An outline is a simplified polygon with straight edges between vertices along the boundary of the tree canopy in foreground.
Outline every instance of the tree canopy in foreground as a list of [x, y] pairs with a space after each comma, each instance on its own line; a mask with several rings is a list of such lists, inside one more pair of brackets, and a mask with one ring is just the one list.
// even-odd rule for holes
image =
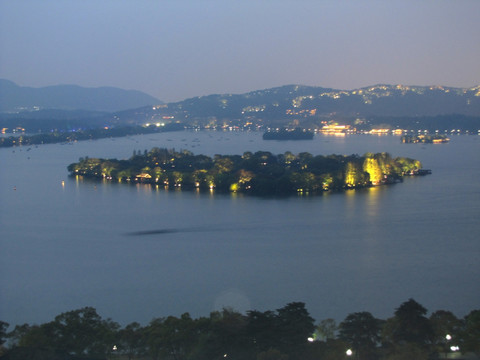
[[452, 352], [468, 352], [480, 355], [480, 310], [473, 310], [461, 320], [452, 313], [444, 310], [435, 311], [427, 318], [427, 310], [412, 298], [398, 306], [391, 318], [384, 320], [375, 318], [370, 312], [359, 312], [350, 314], [338, 325], [334, 319], [325, 319], [316, 324], [302, 302], [292, 302], [274, 311], [251, 310], [243, 314], [231, 309], [213, 312], [207, 317], [192, 318], [187, 312], [178, 317], [170, 316], [152, 319], [145, 327], [135, 321], [123, 327], [110, 319], [103, 319], [94, 308], [88, 307], [63, 313], [57, 316], [50, 322], [39, 325], [17, 325], [8, 333], [8, 323], [0, 322], [0, 340], [6, 347], [0, 346], [0, 360], [23, 359], [130, 359], [153, 360], [222, 359], [259, 360], [277, 359], [286, 360], [333, 360], [350, 358], [364, 360], [387, 360], [406, 359], [425, 360], [451, 357]]

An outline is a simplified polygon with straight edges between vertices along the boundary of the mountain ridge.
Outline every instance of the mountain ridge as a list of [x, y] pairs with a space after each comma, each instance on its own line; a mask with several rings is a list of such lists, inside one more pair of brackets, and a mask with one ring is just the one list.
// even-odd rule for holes
[[201, 126], [213, 120], [219, 121], [223, 120], [259, 123], [266, 126], [303, 125], [342, 118], [386, 117], [407, 117], [440, 116], [452, 114], [480, 117], [480, 86], [469, 88], [460, 88], [441, 86], [416, 86], [379, 84], [352, 90], [345, 90], [299, 85], [289, 85], [261, 90], [257, 90], [242, 94], [215, 94], [189, 98], [182, 101], [165, 104], [157, 107], [128, 110], [117, 114], [120, 119], [127, 117], [144, 121], [154, 121], [166, 119], [196, 124]]
[[5, 112], [14, 112], [44, 109], [81, 110], [111, 112], [124, 110], [149, 105], [161, 104], [161, 101], [147, 94], [137, 90], [126, 90], [108, 86], [91, 88], [68, 84], [47, 86], [38, 88], [18, 85], [13, 81], [5, 79], [0, 79], [0, 111]]
[[131, 107], [114, 111], [104, 112], [61, 110], [43, 110], [0, 115], [1, 125], [6, 128], [22, 127], [40, 129], [49, 126], [48, 121], [55, 120], [55, 128], [62, 128], [61, 121], [79, 125], [88, 123], [88, 127], [96, 126], [114, 126], [175, 123], [189, 127], [204, 128], [234, 126], [240, 128], [299, 127], [313, 129], [320, 129], [327, 123], [332, 121], [351, 125], [357, 128], [388, 125], [393, 128], [448, 129], [452, 128], [477, 131], [480, 127], [480, 86], [461, 88], [436, 85], [424, 86], [378, 84], [351, 90], [342, 90], [313, 86], [291, 84], [262, 90], [255, 90], [241, 94], [212, 94], [195, 97], [175, 102], [150, 104]]

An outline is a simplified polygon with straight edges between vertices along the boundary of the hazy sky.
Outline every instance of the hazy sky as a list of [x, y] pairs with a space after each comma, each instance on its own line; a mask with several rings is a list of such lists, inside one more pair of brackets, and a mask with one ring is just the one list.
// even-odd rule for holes
[[175, 101], [195, 96], [216, 93], [240, 93], [289, 84], [299, 84], [350, 89], [381, 83], [416, 85], [439, 85], [470, 87], [480, 84], [480, 0], [331, 0], [52, 0], [0, 0], [0, 76], [23, 86], [42, 86], [62, 84], [76, 84], [89, 87], [111, 86], [144, 91], [165, 101]]

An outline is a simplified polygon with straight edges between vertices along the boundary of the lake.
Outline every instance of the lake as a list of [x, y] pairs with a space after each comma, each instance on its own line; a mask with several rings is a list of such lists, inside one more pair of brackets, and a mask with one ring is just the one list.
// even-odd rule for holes
[[[453, 136], [449, 144], [402, 144], [397, 136], [352, 135], [341, 137], [316, 135], [312, 141], [263, 141], [259, 132], [186, 131], [64, 144], [0, 149], [0, 320], [13, 324], [46, 322], [63, 312], [93, 305], [104, 319], [108, 317], [124, 325], [135, 320], [145, 325], [153, 318], [190, 312], [193, 317], [206, 316], [212, 311], [227, 306], [243, 312], [250, 309], [274, 310], [294, 301], [303, 301], [316, 321], [331, 317], [341, 322], [351, 312], [368, 311], [380, 318], [388, 318], [403, 301], [413, 298], [429, 310], [450, 310], [461, 318], [480, 304], [480, 136]], [[382, 152], [419, 159], [433, 174], [428, 176], [408, 178], [401, 184], [315, 196], [296, 196], [280, 199], [159, 189], [148, 185], [132, 185], [86, 181], [68, 177], [67, 166], [81, 157], [128, 158], [137, 150], [150, 149], [154, 146], [189, 150], [197, 154], [241, 154], [246, 151], [266, 150], [275, 154], [306, 151], [316, 155]], [[154, 235], [128, 235], [134, 231], [168, 230]]]

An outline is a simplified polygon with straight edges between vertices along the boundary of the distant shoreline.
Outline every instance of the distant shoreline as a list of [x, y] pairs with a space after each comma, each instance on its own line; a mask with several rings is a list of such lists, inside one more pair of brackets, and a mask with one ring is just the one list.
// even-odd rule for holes
[[78, 141], [93, 140], [116, 137], [123, 137], [135, 135], [141, 135], [164, 132], [175, 131], [179, 131], [183, 130], [174, 124], [161, 127], [153, 126], [131, 126], [108, 128], [109, 127], [84, 130], [65, 132], [57, 132], [43, 133], [32, 135], [23, 135], [4, 137], [0, 137], [0, 148], [5, 147], [26, 146], [48, 144], [69, 143]]
[[[21, 146], [27, 146], [49, 144], [68, 143], [80, 141], [122, 137], [166, 132], [183, 131], [220, 131], [224, 132], [247, 131], [255, 131], [266, 133], [262, 130], [221, 128], [204, 128], [200, 129], [194, 128], [185, 128], [183, 124], [174, 123], [159, 127], [154, 125], [146, 126], [127, 126], [107, 128], [109, 127], [72, 131], [53, 132], [34, 134], [17, 133], [16, 135], [1, 134], [5, 136], [0, 136], [0, 148], [5, 148]], [[374, 133], [360, 131], [348, 134], [342, 133], [338, 134], [318, 133], [328, 136], [362, 135], [383, 136], [399, 136], [402, 142], [407, 143], [417, 143], [415, 142], [427, 143], [446, 142], [450, 139], [438, 141], [404, 141], [403, 138], [416, 138], [419, 136], [411, 135], [407, 135], [401, 136], [395, 133]], [[276, 135], [265, 140], [308, 140], [313, 139], [315, 132], [302, 130], [306, 135], [302, 137], [282, 136], [282, 134]], [[428, 138], [446, 138], [446, 135], [430, 134], [426, 134], [421, 137]], [[468, 132], [464, 134], [458, 133], [452, 135], [478, 135]]]

